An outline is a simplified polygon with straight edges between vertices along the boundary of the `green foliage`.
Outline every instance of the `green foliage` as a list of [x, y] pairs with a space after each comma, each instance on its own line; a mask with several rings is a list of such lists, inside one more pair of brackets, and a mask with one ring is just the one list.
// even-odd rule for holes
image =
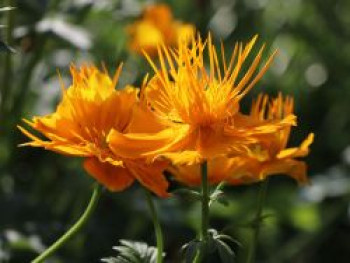
[[172, 192], [174, 195], [189, 201], [201, 201], [202, 198], [201, 193], [200, 193], [197, 191], [189, 189], [181, 188], [182, 189], [178, 189]]
[[240, 246], [240, 243], [231, 237], [227, 235], [223, 234], [219, 234], [217, 230], [213, 229], [208, 229], [208, 242], [206, 243], [200, 240], [196, 239], [192, 240], [184, 245], [183, 245], [181, 250], [184, 257], [185, 263], [192, 263], [198, 252], [198, 251], [203, 250], [206, 252], [204, 258], [209, 257], [217, 252], [220, 262], [225, 263], [231, 263], [235, 262], [235, 253], [227, 242], [229, 242], [232, 246], [232, 244]]
[[117, 257], [104, 258], [101, 261], [108, 263], [156, 263], [157, 255], [157, 248], [149, 246], [145, 243], [125, 240], [120, 240], [121, 246], [116, 246], [112, 248], [120, 253]]
[[217, 185], [217, 186], [210, 194], [209, 208], [213, 203], [217, 202], [222, 205], [227, 206], [229, 205], [229, 201], [228, 200], [224, 195], [224, 191], [222, 190], [225, 184], [225, 182], [221, 182], [221, 183]]

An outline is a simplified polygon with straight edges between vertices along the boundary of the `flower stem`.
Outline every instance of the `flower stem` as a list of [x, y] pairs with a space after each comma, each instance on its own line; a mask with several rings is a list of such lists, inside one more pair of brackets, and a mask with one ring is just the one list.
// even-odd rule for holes
[[101, 193], [101, 187], [96, 183], [94, 187], [93, 193], [91, 197], [90, 201], [86, 209], [83, 214], [75, 224], [61, 237], [41, 254], [31, 262], [34, 263], [38, 263], [42, 262], [50, 256], [57, 250], [62, 246], [69, 240], [83, 227], [90, 217], [92, 213], [96, 207], [99, 197]]
[[207, 172], [208, 168], [207, 166], [207, 162], [204, 162], [201, 166], [201, 176], [202, 184], [201, 188], [202, 198], [202, 216], [201, 235], [201, 239], [205, 244], [207, 241], [208, 237], [209, 217], [209, 194]]
[[145, 190], [146, 194], [146, 197], [149, 209], [151, 213], [152, 221], [153, 221], [156, 238], [157, 248], [157, 263], [162, 263], [163, 261], [163, 251], [164, 247], [163, 242], [163, 236], [161, 226], [159, 220], [152, 197], [149, 191]]
[[253, 237], [251, 242], [251, 246], [249, 252], [248, 251], [247, 263], [254, 263], [255, 261], [255, 257], [258, 239], [259, 237], [260, 229], [262, 221], [262, 217], [263, 207], [264, 206], [267, 192], [268, 184], [268, 179], [265, 179], [260, 185], [258, 197], [258, 202], [256, 216], [253, 222]]
[[197, 263], [201, 262], [206, 251], [206, 248], [208, 240], [209, 217], [209, 196], [208, 175], [208, 167], [207, 162], [204, 162], [201, 166], [201, 197], [202, 195], [201, 204], [202, 207], [201, 212], [201, 228], [199, 238], [200, 236], [201, 246], [199, 252], [196, 256], [194, 260], [195, 263]]

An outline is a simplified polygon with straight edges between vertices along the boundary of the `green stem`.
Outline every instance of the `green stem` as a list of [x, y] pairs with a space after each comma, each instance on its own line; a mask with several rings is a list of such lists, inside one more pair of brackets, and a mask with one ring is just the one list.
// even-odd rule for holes
[[91, 197], [90, 201], [86, 209], [83, 214], [75, 224], [61, 237], [53, 244], [48, 248], [45, 251], [32, 261], [32, 263], [38, 263], [42, 262], [50, 256], [57, 250], [62, 246], [69, 240], [83, 227], [90, 217], [92, 213], [96, 207], [99, 197], [101, 193], [101, 187], [96, 183], [94, 187], [93, 193]]
[[[4, 115], [4, 111], [5, 111], [8, 104], [7, 98], [8, 94], [11, 89], [12, 81], [11, 79], [13, 74], [11, 52], [6, 52], [4, 56], [4, 65], [5, 63], [3, 70], [3, 81], [1, 91], [1, 116], [0, 116], [2, 119]], [[7, 45], [12, 46], [13, 42], [12, 33], [14, 25], [14, 10], [11, 10], [7, 12], [6, 24], [6, 39]], [[8, 0], [5, 6], [12, 7], [14, 6], [14, 0]]]
[[151, 213], [152, 221], [153, 221], [156, 238], [157, 248], [157, 263], [162, 263], [163, 261], [163, 252], [164, 248], [163, 241], [163, 236], [161, 226], [159, 220], [152, 197], [149, 191], [145, 190], [146, 194], [146, 197], [149, 209]]
[[200, 235], [201, 247], [194, 260], [195, 263], [197, 263], [201, 262], [206, 252], [206, 248], [208, 240], [209, 217], [209, 195], [208, 174], [208, 167], [207, 162], [204, 162], [201, 166], [201, 195], [202, 199], [201, 206], [201, 226]]
[[267, 191], [268, 183], [268, 179], [265, 179], [260, 185], [259, 193], [258, 198], [258, 202], [256, 216], [253, 222], [253, 236], [250, 249], [248, 253], [247, 263], [254, 263], [255, 261], [255, 257], [258, 239], [259, 237], [260, 229], [262, 221], [263, 205], [264, 207]]
[[201, 240], [205, 243], [207, 242], [208, 238], [209, 217], [209, 194], [207, 172], [208, 168], [207, 166], [207, 162], [204, 162], [201, 166], [201, 176], [202, 184], [201, 188], [202, 198], [202, 215], [201, 236]]

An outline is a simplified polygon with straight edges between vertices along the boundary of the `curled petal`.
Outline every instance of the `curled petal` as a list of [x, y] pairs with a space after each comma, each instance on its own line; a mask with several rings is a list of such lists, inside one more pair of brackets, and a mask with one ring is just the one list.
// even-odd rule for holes
[[281, 151], [277, 156], [278, 159], [292, 158], [299, 157], [304, 157], [308, 155], [309, 153], [309, 147], [312, 143], [314, 139], [314, 134], [312, 133], [311, 132], [305, 140], [304, 140], [300, 146], [300, 147], [287, 148], [287, 149]]
[[187, 143], [190, 132], [189, 126], [185, 125], [180, 126], [165, 129], [157, 133], [148, 134], [146, 133], [136, 133], [122, 134], [116, 130], [112, 130], [107, 137], [107, 141], [110, 147], [114, 154], [127, 158], [153, 157], [161, 153], [175, 149], [180, 149]]
[[105, 186], [108, 190], [113, 191], [121, 191], [125, 189], [130, 186], [134, 182], [134, 178], [126, 168], [120, 166], [116, 166], [106, 162], [101, 162], [96, 158], [92, 157], [90, 158], [86, 158], [84, 162], [84, 169], [93, 177], [100, 183]]
[[164, 161], [158, 161], [151, 164], [142, 164], [135, 162], [126, 164], [130, 171], [133, 175], [142, 185], [150, 190], [159, 196], [164, 198], [169, 196], [169, 193], [167, 191], [168, 186], [168, 182], [164, 176], [163, 171], [168, 167], [168, 162]]
[[297, 181], [300, 185], [306, 184], [309, 182], [307, 176], [307, 167], [305, 163], [306, 162], [289, 159], [284, 159], [286, 160], [281, 160], [269, 163], [264, 165], [263, 170], [262, 168], [260, 177], [262, 178], [266, 178], [267, 176], [279, 174], [283, 174], [288, 175]]

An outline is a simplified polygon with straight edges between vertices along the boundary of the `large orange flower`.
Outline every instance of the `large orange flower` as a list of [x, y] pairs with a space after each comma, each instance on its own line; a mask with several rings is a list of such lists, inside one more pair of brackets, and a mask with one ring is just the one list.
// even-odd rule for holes
[[[281, 120], [270, 120], [256, 121], [243, 115], [239, 111], [239, 105], [240, 101], [265, 73], [272, 60], [273, 56], [271, 56], [261, 70], [257, 69], [262, 56], [264, 45], [257, 53], [250, 66], [245, 63], [256, 40], [256, 36], [246, 45], [236, 44], [229, 64], [224, 63], [220, 65], [216, 50], [209, 37], [205, 44], [199, 37], [189, 48], [186, 42], [181, 42], [177, 50], [168, 49], [164, 46], [159, 51], [160, 71], [149, 57], [148, 59], [155, 72], [155, 76], [146, 84], [142, 91], [142, 98], [152, 116], [147, 119], [147, 126], [155, 125], [154, 119], [158, 120], [156, 126], [162, 126], [159, 132], [146, 132], [131, 126], [129, 132], [124, 134], [116, 130], [111, 132], [107, 140], [115, 153], [131, 157], [140, 156], [156, 158], [161, 156], [171, 160], [174, 164], [191, 164], [200, 162], [229, 154], [238, 155], [249, 150], [248, 146], [257, 142], [265, 137], [271, 137], [273, 133], [282, 128], [294, 124], [296, 118], [292, 113]], [[205, 52], [209, 54], [209, 70], [204, 66]], [[242, 73], [244, 66], [248, 66], [246, 72]], [[165, 66], [169, 64], [169, 69]]]
[[84, 166], [86, 171], [98, 181], [112, 191], [120, 191], [131, 185], [135, 178], [146, 187], [161, 196], [167, 196], [166, 191], [168, 184], [162, 173], [166, 166], [166, 162], [156, 162], [152, 164], [146, 164], [143, 159], [139, 158], [130, 159], [113, 153], [108, 146], [106, 139], [112, 128], [122, 133], [127, 130], [132, 115], [133, 109], [138, 102], [138, 90], [132, 87], [127, 87], [122, 90], [115, 90], [121, 68], [120, 66], [112, 80], [106, 73], [99, 71], [95, 66], [84, 66], [79, 70], [71, 66], [71, 72], [73, 79], [73, 83], [67, 90], [63, 88], [63, 97], [54, 113], [41, 117], [34, 117], [32, 121], [25, 120], [31, 127], [44, 135], [48, 140], [43, 140], [35, 136], [23, 127], [18, 128], [33, 141], [23, 144], [28, 146], [41, 147], [67, 155], [85, 157]]
[[[267, 140], [262, 139], [257, 143], [250, 146], [251, 150], [248, 155], [231, 158], [225, 157], [216, 158], [208, 163], [208, 178], [211, 183], [216, 183], [225, 181], [231, 184], [251, 183], [263, 180], [268, 176], [278, 174], [285, 174], [290, 176], [302, 184], [307, 182], [306, 167], [305, 162], [294, 159], [308, 155], [310, 145], [313, 141], [314, 134], [309, 134], [299, 147], [287, 148], [291, 127], [287, 126], [275, 133], [275, 135]], [[249, 117], [252, 121], [279, 120], [293, 113], [293, 100], [289, 97], [283, 98], [280, 93], [279, 96], [268, 104], [268, 97], [260, 95], [253, 105]], [[195, 165], [191, 166], [176, 166], [169, 169], [173, 174], [177, 180], [188, 185], [199, 185], [201, 181], [200, 170], [200, 165]]]
[[153, 5], [146, 7], [142, 14], [142, 18], [128, 27], [128, 31], [130, 39], [130, 49], [139, 53], [145, 51], [151, 55], [157, 55], [157, 46], [163, 43], [170, 46], [176, 45], [179, 39], [190, 39], [195, 30], [193, 25], [187, 24], [174, 20], [170, 8], [164, 4], [159, 4], [157, 5]]

